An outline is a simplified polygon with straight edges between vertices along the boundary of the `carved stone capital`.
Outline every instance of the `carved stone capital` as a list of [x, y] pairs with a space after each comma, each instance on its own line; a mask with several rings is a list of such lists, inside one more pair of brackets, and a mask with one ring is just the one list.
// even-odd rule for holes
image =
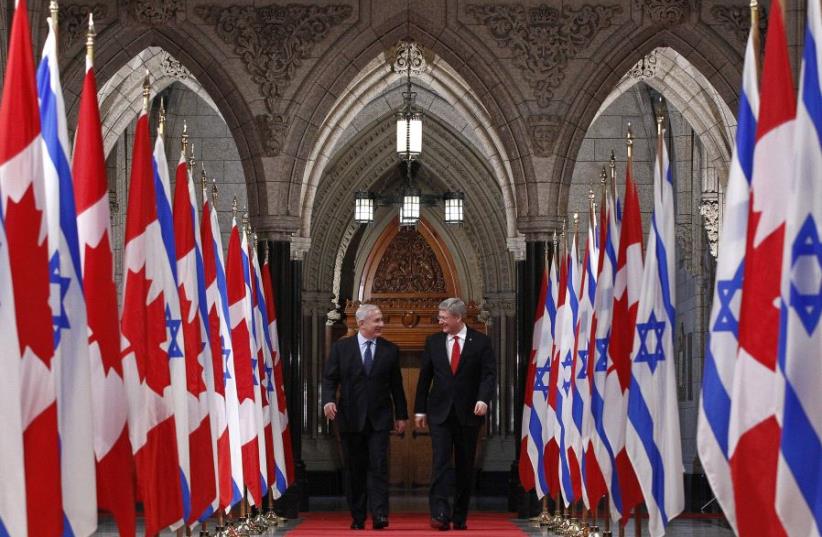
[[545, 4], [529, 7], [519, 4], [468, 4], [465, 12], [487, 28], [499, 47], [512, 49], [514, 63], [530, 86], [540, 107], [548, 107], [553, 97], [553, 92], [563, 81], [569, 61], [591, 44], [598, 32], [611, 26], [614, 17], [622, 12], [622, 7], [616, 4], [606, 5], [595, 5], [585, 4], [577, 8], [565, 5], [560, 9]]
[[311, 247], [311, 239], [308, 237], [292, 236], [290, 240], [291, 243], [290, 248], [290, 258], [294, 261], [302, 261], [305, 255]]
[[506, 244], [508, 249], [512, 254], [514, 258], [514, 261], [524, 261], [526, 258], [526, 242], [524, 234], [516, 237], [508, 237], [506, 240]]
[[184, 13], [184, 4], [183, 0], [126, 0], [128, 14], [131, 20], [139, 24], [154, 26], [168, 25], [176, 22], [180, 14]]
[[267, 155], [277, 155], [281, 149], [288, 124], [278, 112], [277, 102], [293, 79], [297, 70], [305, 59], [309, 57], [315, 45], [322, 41], [333, 28], [351, 15], [353, 8], [347, 5], [313, 5], [294, 4], [280, 5], [272, 4], [265, 6], [241, 6], [199, 5], [194, 8], [195, 13], [208, 24], [214, 25], [218, 36], [227, 44], [233, 46], [233, 50], [241, 59], [264, 100], [267, 113], [257, 117], [257, 124]]
[[108, 12], [108, 6], [101, 3], [94, 4], [68, 4], [60, 7], [59, 24], [60, 38], [64, 46], [68, 48], [79, 39], [83, 40], [88, 28], [88, 18], [89, 14], [93, 14], [94, 21], [98, 28], [100, 24], [107, 22]]

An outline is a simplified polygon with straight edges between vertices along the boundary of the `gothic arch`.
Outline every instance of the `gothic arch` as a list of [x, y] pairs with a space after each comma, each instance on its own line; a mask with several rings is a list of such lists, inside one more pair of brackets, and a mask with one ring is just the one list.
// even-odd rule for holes
[[[622, 85], [625, 75], [643, 56], [658, 48], [670, 50], [667, 54], [671, 69], [652, 84], [677, 105], [693, 102], [703, 109], [713, 109], [712, 115], [719, 124], [705, 125], [704, 131], [707, 135], [715, 165], [728, 167], [732, 140], [728, 140], [725, 134], [731, 130], [735, 121], [728, 111], [732, 110], [736, 103], [741, 61], [738, 52], [719, 39], [712, 31], [699, 24], [687, 27], [687, 31], [677, 27], [660, 31], [660, 27], [650, 27], [638, 32], [630, 25], [624, 26], [611, 40], [617, 45], [596, 64], [592, 63], [589, 76], [579, 78], [576, 83], [580, 91], [572, 92], [575, 97], [566, 116], [578, 118], [576, 122], [565, 121], [558, 136], [557, 158], [553, 171], [556, 182], [555, 198], [557, 215], [567, 204], [568, 191], [579, 150], [588, 128], [614, 91], [624, 91], [631, 84]], [[695, 34], [702, 37], [698, 51], [693, 45]], [[694, 115], [697, 110], [684, 104], [682, 110]], [[703, 120], [695, 118], [695, 129], [699, 128]]]
[[[228, 126], [240, 156], [248, 192], [249, 211], [252, 217], [261, 214], [260, 207], [266, 207], [266, 191], [255, 185], [264, 183], [264, 171], [261, 144], [251, 111], [233, 77], [223, 66], [227, 63], [219, 48], [202, 44], [202, 34], [195, 25], [184, 25], [149, 27], [116, 21], [104, 27], [97, 37], [95, 49], [95, 68], [99, 87], [103, 88], [116, 74], [147, 49], [156, 47], [166, 51], [199, 82], [199, 88], [194, 90], [199, 95], [206, 94]], [[70, 89], [66, 94], [67, 115], [75, 122], [78, 111], [80, 91], [85, 70], [85, 55], [76, 52], [63, 69], [64, 87]], [[118, 97], [131, 101], [136, 79], [142, 80], [144, 72], [136, 72], [131, 75], [135, 80], [124, 82], [129, 94]], [[140, 112], [140, 100], [131, 104], [135, 116]], [[168, 84], [176, 80], [186, 83], [178, 76], [163, 77]], [[151, 79], [155, 81], [156, 73], [152, 73]], [[109, 133], [103, 131], [107, 141]], [[156, 94], [157, 88], [151, 88]]]
[[[514, 103], [515, 99], [499, 77], [476, 53], [476, 44], [466, 42], [465, 38], [448, 29], [433, 37], [420, 13], [404, 11], [379, 26], [364, 32], [362, 26], [345, 35], [351, 41], [338, 43], [341, 50], [353, 47], [353, 53], [329, 57], [326, 65], [335, 66], [305, 80], [302, 87], [310, 88], [310, 93], [294, 114], [305, 128], [292, 129], [285, 145], [286, 151], [294, 160], [289, 199], [290, 213], [300, 215], [300, 236], [309, 237], [316, 191], [326, 168], [338, 149], [340, 136], [360, 110], [390, 87], [398, 77], [389, 70], [386, 52], [401, 39], [409, 36], [421, 44], [431, 55], [426, 71], [414, 81], [443, 96], [463, 115], [468, 118], [480, 142], [478, 150], [489, 162], [503, 199], [506, 216], [506, 238], [517, 237], [516, 218], [528, 205], [528, 190], [522, 187], [533, 174], [529, 156], [522, 156], [519, 147], [527, 147], [525, 127]], [[411, 21], [406, 25], [406, 15]]]

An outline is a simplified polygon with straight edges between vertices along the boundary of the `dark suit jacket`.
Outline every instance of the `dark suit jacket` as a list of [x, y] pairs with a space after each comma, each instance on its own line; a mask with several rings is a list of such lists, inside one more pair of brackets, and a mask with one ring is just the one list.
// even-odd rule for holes
[[446, 347], [446, 334], [441, 332], [428, 337], [422, 357], [420, 373], [416, 392], [415, 413], [426, 414], [429, 423], [440, 424], [446, 421], [453, 405], [457, 417], [462, 425], [481, 425], [485, 417], [474, 415], [473, 410], [477, 401], [482, 401], [490, 405], [495, 390], [496, 374], [496, 362], [489, 337], [468, 327], [465, 341], [461, 349], [460, 360], [456, 374], [452, 373]]
[[399, 361], [399, 350], [396, 345], [381, 337], [377, 338], [371, 374], [366, 376], [357, 336], [339, 339], [332, 347], [331, 354], [325, 365], [322, 389], [322, 405], [336, 401], [337, 386], [341, 387], [336, 419], [340, 432], [361, 432], [365, 426], [367, 418], [370, 422], [373, 430], [382, 431], [393, 429], [393, 420], [408, 420], [408, 414]]

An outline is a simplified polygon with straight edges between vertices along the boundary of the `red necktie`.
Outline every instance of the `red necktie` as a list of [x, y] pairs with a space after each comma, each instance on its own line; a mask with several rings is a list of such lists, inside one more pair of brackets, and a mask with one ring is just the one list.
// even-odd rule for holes
[[451, 357], [451, 365], [452, 373], [455, 374], [458, 368], [460, 357], [461, 352], [459, 342], [459, 336], [454, 336]]

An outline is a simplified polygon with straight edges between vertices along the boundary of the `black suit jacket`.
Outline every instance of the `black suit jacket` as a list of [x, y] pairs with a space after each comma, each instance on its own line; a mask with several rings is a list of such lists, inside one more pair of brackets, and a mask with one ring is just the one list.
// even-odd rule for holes
[[333, 344], [330, 356], [325, 365], [322, 389], [322, 405], [336, 401], [337, 386], [341, 387], [336, 419], [340, 432], [361, 432], [365, 426], [367, 418], [370, 422], [373, 430], [382, 431], [393, 429], [393, 420], [408, 420], [407, 404], [404, 392], [399, 360], [399, 350], [396, 345], [381, 337], [377, 338], [371, 374], [366, 376], [357, 336], [342, 338]]
[[446, 347], [446, 334], [441, 332], [428, 337], [422, 357], [420, 373], [416, 392], [415, 413], [426, 414], [429, 423], [440, 424], [447, 419], [453, 405], [456, 416], [461, 424], [478, 426], [482, 424], [484, 417], [474, 415], [474, 409], [477, 401], [482, 401], [490, 405], [495, 390], [496, 374], [496, 362], [489, 337], [468, 327], [465, 341], [462, 345], [459, 364], [456, 374], [452, 373]]

